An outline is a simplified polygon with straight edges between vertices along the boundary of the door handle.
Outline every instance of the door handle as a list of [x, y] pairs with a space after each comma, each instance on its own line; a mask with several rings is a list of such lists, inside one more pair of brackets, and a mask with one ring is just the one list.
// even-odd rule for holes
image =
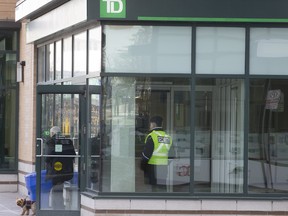
[[[43, 156], [43, 144], [44, 142], [42, 138], [38, 138], [35, 140], [40, 141], [40, 146], [41, 144], [40, 149], [40, 155], [36, 155], [36, 157], [40, 157]], [[36, 146], [37, 146], [38, 149], [39, 145], [38, 142]]]

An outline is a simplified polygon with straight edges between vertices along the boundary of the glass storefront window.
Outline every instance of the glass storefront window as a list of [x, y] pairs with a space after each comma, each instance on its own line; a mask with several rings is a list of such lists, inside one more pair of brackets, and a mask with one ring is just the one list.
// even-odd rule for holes
[[245, 52], [245, 28], [219, 27], [196, 27], [196, 73], [201, 74], [244, 74]]
[[[101, 27], [97, 27], [87, 31], [65, 38], [56, 41], [42, 46], [38, 48], [38, 57], [37, 61], [38, 65], [38, 82], [43, 84], [48, 83], [68, 85], [72, 84], [75, 85], [81, 85], [86, 84], [88, 78], [94, 78], [98, 77], [99, 80], [101, 69]], [[87, 35], [89, 35], [89, 40], [87, 40]]]
[[[107, 77], [103, 79], [104, 86], [102, 98], [103, 122], [102, 128], [104, 136], [101, 141], [102, 169], [102, 191], [107, 192], [152, 192], [156, 191], [169, 192], [189, 192], [190, 182], [190, 90], [190, 80], [186, 78], [162, 78], [149, 77], [145, 78], [123, 77]], [[145, 143], [145, 139], [149, 131], [149, 119], [154, 116], [161, 116], [163, 119], [163, 128], [172, 140], [172, 146], [169, 153], [169, 163], [164, 165], [163, 173], [158, 173], [156, 178], [162, 181], [155, 187], [144, 178], [144, 174], [140, 167], [140, 163]]]
[[37, 51], [38, 51], [37, 54], [38, 55], [37, 60], [38, 66], [37, 64], [38, 74], [38, 82], [45, 82], [45, 65], [46, 67], [45, 60], [45, 46], [41, 46], [43, 47], [39, 47]]
[[17, 44], [17, 33], [14, 31], [5, 31], [1, 30], [0, 33], [0, 50], [3, 51], [7, 50], [12, 51], [10, 50], [16, 51], [18, 47]]
[[0, 170], [13, 170], [17, 168], [16, 159], [16, 139], [17, 127], [15, 127], [17, 118], [17, 94], [16, 71], [16, 54], [9, 53], [5, 54], [3, 52], [0, 56], [0, 89], [1, 93], [0, 102], [0, 117], [1, 115], [0, 128]]
[[63, 78], [71, 78], [72, 76], [72, 37], [68, 37], [63, 40]]
[[100, 178], [100, 169], [101, 159], [100, 148], [101, 140], [104, 135], [101, 133], [100, 128], [101, 128], [100, 123], [100, 96], [95, 94], [91, 94], [89, 98], [90, 122], [89, 120], [90, 126], [90, 134], [89, 142], [87, 145], [87, 153], [88, 151], [87, 160], [87, 180], [86, 184], [87, 188], [94, 190], [99, 191], [100, 187], [99, 188]]
[[251, 28], [250, 33], [250, 74], [269, 75], [287, 75], [288, 67], [288, 28]]
[[288, 61], [288, 28], [251, 28], [250, 32], [250, 74], [273, 75], [287, 75]]
[[86, 69], [87, 55], [87, 35], [86, 31], [81, 33], [74, 36], [74, 41], [73, 54], [74, 52], [73, 65], [74, 73], [73, 75], [74, 77], [87, 75], [86, 74], [87, 68]]
[[88, 85], [91, 86], [96, 85], [97, 86], [101, 86], [101, 78], [99, 77], [95, 77], [97, 78], [89, 78], [88, 81]]
[[250, 119], [249, 124], [249, 138], [248, 155], [249, 161], [248, 166], [248, 188], [250, 193], [287, 193], [288, 189], [287, 175], [288, 159], [288, 120], [287, 122], [288, 111], [285, 105], [288, 100], [288, 79], [252, 79], [250, 83], [250, 110], [249, 115]]
[[104, 68], [105, 72], [135, 73], [139, 72], [148, 73], [191, 73], [191, 49], [192, 27], [152, 26], [105, 26], [104, 31], [104, 39], [105, 43], [103, 48]]
[[52, 81], [54, 78], [54, 43], [47, 45], [46, 50], [46, 68], [47, 72], [46, 73], [46, 81]]
[[[59, 85], [86, 84], [90, 86], [101, 85], [102, 95], [89, 95], [87, 105], [90, 121], [87, 127], [87, 142], [85, 147], [87, 152], [86, 180], [86, 188], [103, 192], [135, 193], [169, 192], [198, 194], [241, 193], [246, 195], [247, 190], [249, 194], [262, 193], [285, 193], [287, 186], [285, 174], [288, 161], [286, 156], [288, 135], [286, 128], [285, 96], [288, 92], [286, 79], [265, 79], [245, 74], [245, 34], [250, 35], [250, 57], [248, 72], [254, 75], [285, 75], [288, 68], [286, 61], [286, 39], [288, 32], [285, 28], [204, 27], [195, 27], [196, 32], [195, 47], [192, 47], [192, 26], [128, 26], [108, 25], [101, 33], [101, 26], [38, 48], [38, 82], [53, 81], [54, 72]], [[147, 134], [149, 133], [149, 119], [154, 116], [162, 116], [164, 130], [172, 139], [171, 153], [165, 173], [158, 174], [164, 188], [157, 190], [147, 182], [140, 164]], [[80, 98], [63, 95], [53, 97], [56, 110], [64, 108], [71, 109]], [[77, 125], [71, 114], [63, 112], [63, 117], [54, 113], [54, 119], [48, 120], [63, 125], [63, 134], [70, 134], [68, 125]], [[244, 115], [249, 115], [248, 152], [244, 153]], [[244, 113], [244, 101], [245, 89], [249, 91], [249, 113]], [[7, 62], [14, 62], [16, 58], [5, 54], [5, 70], [13, 71]], [[6, 86], [14, 78], [11, 74], [5, 74]], [[101, 41], [103, 36], [103, 67], [101, 72]], [[16, 95], [14, 90], [4, 91], [8, 98]], [[206, 75], [227, 74], [229, 78], [217, 76], [211, 79]], [[9, 148], [9, 157], [14, 158], [15, 150]], [[14, 111], [10, 109], [4, 115], [12, 116]], [[191, 62], [193, 48], [196, 62]], [[138, 77], [127, 76], [131, 73], [139, 73]], [[119, 77], [108, 73], [125, 73]], [[248, 173], [244, 173], [244, 165], [248, 164]], [[189, 74], [195, 65], [196, 74]], [[145, 76], [149, 73], [157, 73], [162, 75]], [[244, 176], [248, 176], [247, 189], [246, 186]], [[195, 79], [195, 85], [190, 83], [190, 78]], [[1, 162], [7, 160], [2, 153]], [[9, 109], [8, 105], [3, 105], [3, 110]], [[244, 154], [249, 159], [244, 164]], [[63, 68], [63, 80], [61, 80], [61, 68]], [[3, 152], [8, 152], [5, 145]], [[191, 97], [191, 89], [195, 90]], [[74, 128], [77, 133], [80, 128]], [[232, 76], [236, 74], [238, 78]]]
[[89, 30], [89, 57], [88, 64], [89, 62], [88, 71], [89, 74], [96, 73], [97, 73], [98, 77], [100, 75], [101, 67], [101, 27], [96, 27], [96, 28]]
[[194, 149], [195, 155], [194, 176], [194, 188], [195, 192], [224, 193], [239, 193], [243, 192], [244, 145], [244, 82], [240, 79], [196, 79], [195, 118], [195, 144]]
[[62, 73], [62, 41], [60, 40], [55, 43], [56, 48], [55, 49], [55, 80], [57, 80], [61, 79]]

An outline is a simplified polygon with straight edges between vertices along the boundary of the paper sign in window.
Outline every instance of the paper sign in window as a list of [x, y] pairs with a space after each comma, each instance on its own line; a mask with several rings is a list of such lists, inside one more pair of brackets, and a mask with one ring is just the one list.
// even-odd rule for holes
[[60, 144], [56, 144], [55, 147], [55, 152], [62, 152], [62, 145]]

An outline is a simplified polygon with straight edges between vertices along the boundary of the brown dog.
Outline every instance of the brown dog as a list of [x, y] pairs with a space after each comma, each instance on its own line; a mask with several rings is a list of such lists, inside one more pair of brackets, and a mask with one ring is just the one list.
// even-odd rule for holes
[[22, 208], [22, 212], [21, 215], [25, 215], [23, 214], [29, 215], [29, 212], [31, 208], [32, 214], [32, 215], [36, 215], [36, 205], [35, 201], [32, 201], [25, 198], [17, 198], [16, 201], [17, 206], [20, 206]]

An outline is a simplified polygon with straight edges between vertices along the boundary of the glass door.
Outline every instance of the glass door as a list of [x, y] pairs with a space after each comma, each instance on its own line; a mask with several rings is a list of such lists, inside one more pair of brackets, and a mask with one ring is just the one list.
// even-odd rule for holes
[[36, 165], [36, 193], [37, 215], [80, 215], [80, 192], [83, 188], [83, 184], [81, 180], [84, 170], [84, 159], [83, 161], [86, 131], [85, 119], [86, 121], [86, 111], [85, 86], [62, 86], [38, 86], [37, 91], [37, 132]]

